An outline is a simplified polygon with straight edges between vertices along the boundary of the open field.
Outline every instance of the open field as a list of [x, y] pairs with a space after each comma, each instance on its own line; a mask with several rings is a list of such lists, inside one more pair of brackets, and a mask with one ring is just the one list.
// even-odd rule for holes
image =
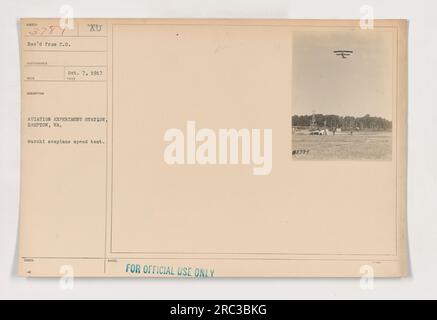
[[392, 133], [386, 131], [382, 132], [378, 131], [366, 131], [364, 132], [355, 132], [351, 135], [347, 133], [343, 133], [334, 135], [311, 135], [300, 133], [292, 134], [292, 141], [293, 159], [304, 160], [391, 160], [392, 148]]

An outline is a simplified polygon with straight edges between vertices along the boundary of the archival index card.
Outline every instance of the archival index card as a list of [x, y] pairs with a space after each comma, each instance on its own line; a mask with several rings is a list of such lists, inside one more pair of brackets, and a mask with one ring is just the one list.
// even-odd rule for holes
[[111, 19], [78, 19], [62, 25], [58, 19], [21, 19], [22, 137], [20, 275], [30, 277], [73, 275], [91, 277], [398, 277], [407, 275], [406, 238], [407, 22], [399, 20], [376, 20], [372, 28], [363, 29], [356, 20], [209, 20]]

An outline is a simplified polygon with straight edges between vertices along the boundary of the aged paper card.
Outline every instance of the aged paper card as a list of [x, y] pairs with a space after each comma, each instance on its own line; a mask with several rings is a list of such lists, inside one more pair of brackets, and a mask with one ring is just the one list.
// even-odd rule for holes
[[60, 276], [66, 273], [92, 277], [356, 277], [365, 276], [398, 277], [407, 275], [406, 236], [407, 23], [399, 20], [378, 20], [372, 29], [361, 29], [359, 21], [289, 20], [227, 20], [79, 19], [62, 24], [56, 19], [21, 19], [22, 111], [22, 164], [20, 274], [24, 276]]

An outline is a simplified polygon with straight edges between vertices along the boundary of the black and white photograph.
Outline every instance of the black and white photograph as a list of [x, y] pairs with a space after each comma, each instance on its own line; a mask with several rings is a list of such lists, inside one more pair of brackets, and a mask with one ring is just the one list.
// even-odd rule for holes
[[393, 49], [393, 31], [384, 31], [364, 30], [359, 32], [337, 31], [316, 32], [310, 31], [295, 32], [293, 39], [293, 59], [292, 138], [292, 158], [300, 160], [391, 160], [392, 154], [393, 126], [392, 122], [393, 98], [393, 77], [394, 67], [392, 61]]

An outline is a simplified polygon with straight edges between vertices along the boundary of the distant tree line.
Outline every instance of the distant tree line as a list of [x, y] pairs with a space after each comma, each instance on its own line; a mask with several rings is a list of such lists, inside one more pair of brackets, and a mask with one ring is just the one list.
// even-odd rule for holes
[[[392, 126], [392, 122], [386, 119], [379, 117], [373, 117], [368, 114], [362, 117], [345, 116], [331, 115], [315, 114], [315, 120], [316, 124], [319, 128], [323, 128], [325, 125], [330, 128], [341, 128], [342, 130], [346, 130], [359, 128], [361, 130], [370, 130], [387, 131], [391, 130]], [[293, 115], [292, 118], [292, 125], [296, 127], [309, 127], [311, 124], [313, 116], [311, 115]]]

